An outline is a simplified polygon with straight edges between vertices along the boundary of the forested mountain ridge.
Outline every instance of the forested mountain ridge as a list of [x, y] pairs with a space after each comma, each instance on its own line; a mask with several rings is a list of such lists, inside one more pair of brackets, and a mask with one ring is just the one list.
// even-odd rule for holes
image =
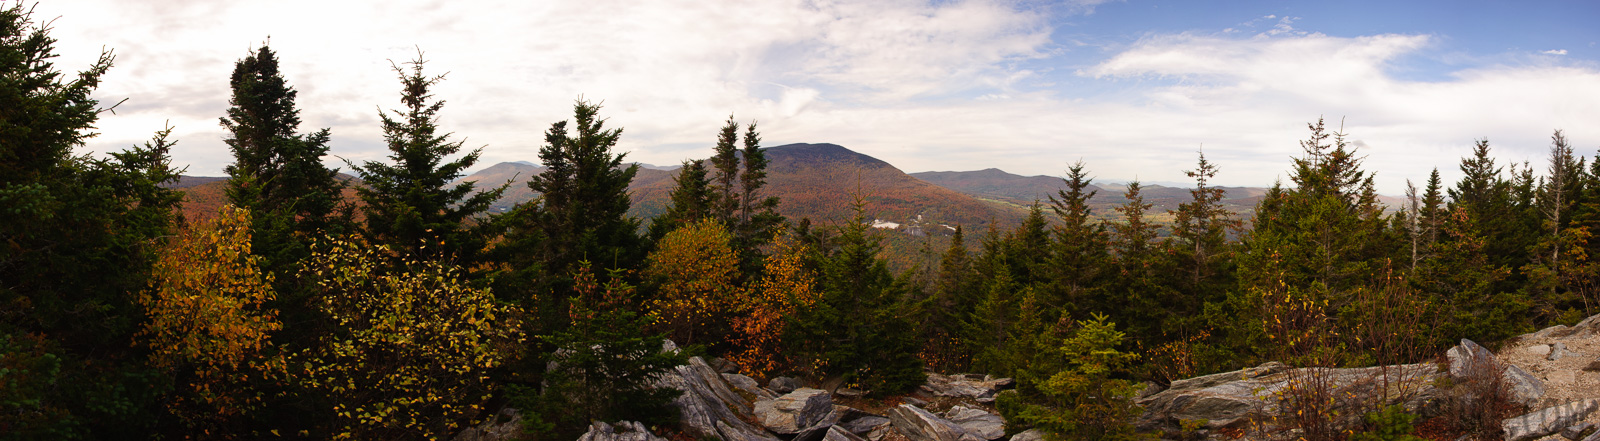
[[[1025, 208], [1036, 201], [1047, 203], [1063, 186], [1062, 178], [1042, 175], [1028, 176], [1017, 175], [993, 168], [975, 171], [935, 171], [911, 173], [913, 177], [953, 190], [988, 200]], [[1178, 206], [1191, 198], [1190, 189], [1157, 185], [1142, 185], [1142, 194], [1146, 202], [1151, 204], [1151, 221], [1169, 225], [1172, 219], [1167, 210], [1177, 210]], [[1103, 220], [1118, 221], [1114, 208], [1128, 202], [1125, 196], [1126, 185], [1089, 185], [1086, 190], [1095, 192], [1095, 196], [1089, 201], [1095, 217]], [[1225, 191], [1221, 202], [1224, 208], [1235, 215], [1248, 220], [1256, 206], [1268, 190], [1262, 187], [1216, 187]]]
[[[917, 179], [886, 162], [835, 144], [820, 143], [783, 145], [763, 149], [771, 162], [768, 168], [768, 183], [763, 193], [784, 201], [777, 208], [779, 213], [792, 219], [808, 218], [817, 223], [829, 223], [851, 217], [850, 196], [859, 193], [867, 201], [866, 212], [870, 218], [906, 225], [915, 224], [919, 214], [930, 231], [939, 224], [979, 228], [996, 219], [1002, 226], [1013, 225], [1025, 215], [1025, 207], [984, 202], [969, 195]], [[474, 181], [480, 189], [493, 188], [511, 180], [513, 185], [493, 207], [499, 213], [536, 197], [523, 183], [543, 171], [544, 167], [517, 162], [504, 162], [461, 178], [459, 182]], [[664, 209], [677, 172], [640, 167], [629, 189], [633, 204], [628, 214], [644, 219], [652, 218]]]

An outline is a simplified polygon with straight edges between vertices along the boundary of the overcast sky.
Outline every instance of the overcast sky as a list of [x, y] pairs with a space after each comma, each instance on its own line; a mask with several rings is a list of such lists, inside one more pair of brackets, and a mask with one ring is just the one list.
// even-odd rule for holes
[[441, 126], [485, 151], [478, 169], [502, 161], [532, 160], [550, 123], [569, 118], [575, 98], [603, 101], [601, 116], [625, 130], [620, 146], [635, 161], [665, 165], [709, 155], [717, 130], [731, 113], [739, 122], [757, 120], [767, 146], [796, 142], [832, 142], [887, 161], [908, 172], [994, 168], [1027, 175], [1058, 175], [1080, 158], [1100, 180], [1186, 181], [1198, 148], [1221, 167], [1222, 184], [1264, 186], [1284, 176], [1310, 121], [1324, 115], [1359, 146], [1383, 193], [1400, 194], [1407, 178], [1420, 181], [1436, 165], [1450, 182], [1475, 138], [1488, 138], [1502, 161], [1529, 161], [1542, 170], [1552, 130], [1562, 128], [1581, 153], [1593, 157], [1600, 142], [1600, 1], [1339, 2], [1078, 0], [1069, 2], [872, 0], [674, 1], [548, 0], [529, 1], [40, 0], [35, 18], [51, 20], [63, 70], [83, 69], [105, 47], [118, 56], [97, 97], [128, 102], [103, 117], [87, 149], [101, 153], [138, 143], [170, 121], [180, 142], [173, 157], [193, 175], [218, 175], [231, 158], [218, 123], [229, 101], [228, 77], [234, 63], [270, 37], [287, 79], [298, 91], [304, 131], [332, 128], [332, 154], [355, 162], [384, 158], [377, 108], [398, 108], [399, 84], [389, 65], [426, 53], [428, 73], [448, 75], [435, 94], [446, 101]]

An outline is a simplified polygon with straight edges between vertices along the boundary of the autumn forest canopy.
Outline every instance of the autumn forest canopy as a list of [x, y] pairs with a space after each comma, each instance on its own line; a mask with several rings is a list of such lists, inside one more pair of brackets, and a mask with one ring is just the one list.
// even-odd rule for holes
[[[758, 124], [730, 117], [707, 141], [709, 158], [687, 160], [673, 174], [666, 205], [652, 218], [631, 217], [629, 186], [640, 169], [614, 148], [624, 134], [594, 101], [576, 101], [571, 119], [550, 123], [536, 155], [544, 169], [525, 184], [536, 197], [501, 212], [489, 209], [513, 188], [460, 181], [480, 156], [438, 119], [450, 109], [432, 92], [444, 78], [421, 58], [393, 64], [401, 97], [379, 113], [388, 158], [329, 168], [331, 130], [302, 127], [295, 89], [270, 46], [256, 47], [234, 64], [228, 110], [219, 116], [232, 157], [220, 210], [185, 218], [169, 127], [142, 144], [101, 158], [77, 152], [112, 105], [91, 97], [116, 58], [109, 52], [80, 72], [52, 64], [54, 39], [24, 4], [0, 9], [0, 352], [0, 439], [239, 438], [439, 439], [496, 416], [502, 407], [520, 408], [529, 439], [574, 440], [594, 421], [639, 421], [672, 433], [674, 388], [657, 387], [656, 379], [692, 355], [722, 358], [751, 378], [796, 377], [890, 401], [922, 385], [928, 373], [976, 372], [1018, 380], [995, 404], [1011, 431], [1035, 427], [1060, 437], [1132, 437], [1130, 400], [1138, 387], [1280, 361], [1292, 366], [1352, 367], [1423, 362], [1464, 337], [1489, 343], [1600, 312], [1600, 266], [1586, 257], [1600, 250], [1600, 156], [1585, 158], [1555, 129], [1544, 167], [1495, 163], [1488, 139], [1462, 147], [1460, 182], [1442, 182], [1437, 171], [1410, 189], [1399, 207], [1385, 207], [1348, 136], [1313, 115], [1284, 181], [1271, 186], [1247, 219], [1227, 209], [1213, 179], [1226, 167], [1197, 154], [1188, 201], [1158, 213], [1132, 182], [1113, 211], [1095, 212], [1091, 164], [1074, 163], [1049, 198], [1034, 203], [1017, 222], [959, 226], [928, 249], [924, 265], [891, 265], [884, 247], [903, 233], [875, 229], [865, 203], [873, 188], [851, 196], [854, 217], [840, 222], [781, 214]], [[665, 339], [684, 349], [663, 352]]]

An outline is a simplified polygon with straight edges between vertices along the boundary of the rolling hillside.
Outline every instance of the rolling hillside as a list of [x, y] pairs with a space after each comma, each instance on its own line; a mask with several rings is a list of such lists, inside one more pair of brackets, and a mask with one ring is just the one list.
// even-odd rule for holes
[[[768, 148], [768, 183], [763, 193], [781, 198], [779, 212], [792, 219], [811, 218], [814, 223], [823, 224], [850, 219], [852, 196], [859, 192], [865, 200], [867, 215], [882, 227], [895, 225], [912, 232], [936, 232], [941, 224], [979, 226], [995, 219], [1006, 225], [1018, 221], [1025, 212], [1013, 206], [988, 202], [917, 179], [878, 159], [832, 144], [792, 144]], [[519, 162], [498, 164], [461, 179], [476, 182], [481, 188], [513, 182], [503, 199], [494, 205], [494, 211], [503, 211], [537, 196], [524, 185], [528, 178], [543, 171], [543, 167]], [[648, 219], [664, 211], [676, 171], [641, 167], [630, 189], [634, 205], [629, 214]]]
[[[910, 175], [931, 183], [987, 200], [1024, 207], [1030, 205], [1036, 200], [1044, 204], [1064, 186], [1062, 178], [1043, 176], [1020, 176], [992, 168], [978, 171], [956, 172], [918, 172]], [[1193, 200], [1189, 189], [1145, 184], [1141, 189], [1145, 202], [1152, 204], [1148, 216], [1157, 223], [1170, 223], [1172, 219], [1167, 210], [1177, 210], [1180, 204]], [[1096, 193], [1090, 202], [1093, 215], [1097, 218], [1116, 222], [1120, 218], [1114, 209], [1128, 201], [1123, 197], [1127, 186], [1119, 185], [1091, 186]], [[1242, 219], [1250, 219], [1256, 205], [1266, 193], [1266, 189], [1257, 187], [1223, 187], [1225, 191], [1223, 205]]]

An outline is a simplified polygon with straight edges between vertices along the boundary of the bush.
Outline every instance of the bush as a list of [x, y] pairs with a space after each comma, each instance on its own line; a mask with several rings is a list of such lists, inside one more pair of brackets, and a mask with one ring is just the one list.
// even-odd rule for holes
[[1411, 435], [1414, 431], [1413, 422], [1418, 416], [1407, 413], [1402, 405], [1390, 405], [1379, 411], [1368, 413], [1364, 418], [1369, 430], [1351, 435], [1350, 441], [1424, 441], [1424, 439]]
[[1093, 314], [1092, 319], [1078, 322], [1078, 328], [1071, 337], [1063, 340], [1056, 350], [1068, 363], [1069, 367], [1030, 388], [1038, 391], [1037, 396], [1027, 396], [1013, 391], [997, 396], [996, 406], [1008, 424], [1008, 431], [1029, 426], [1043, 430], [1051, 440], [1069, 439], [1129, 440], [1145, 438], [1135, 432], [1131, 422], [1142, 410], [1132, 402], [1140, 387], [1129, 380], [1113, 378], [1113, 374], [1126, 370], [1139, 356], [1122, 352], [1115, 348], [1125, 338], [1104, 315]]

